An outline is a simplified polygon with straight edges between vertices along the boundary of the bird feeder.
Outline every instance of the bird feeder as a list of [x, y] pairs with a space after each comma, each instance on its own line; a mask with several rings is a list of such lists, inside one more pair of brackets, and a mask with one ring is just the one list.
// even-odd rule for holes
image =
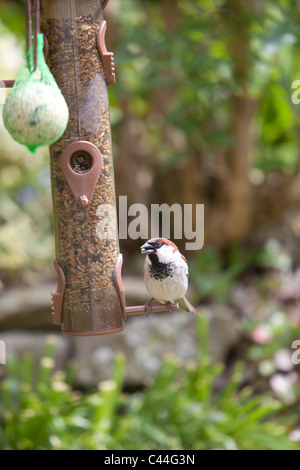
[[[124, 288], [121, 275], [122, 261], [118, 238], [109, 106], [107, 86], [115, 83], [115, 74], [113, 53], [107, 51], [105, 43], [106, 22], [103, 18], [103, 10], [109, 0], [40, 0], [40, 28], [44, 35], [44, 52], [47, 64], [68, 105], [69, 111], [69, 121], [63, 136], [50, 147], [50, 159], [56, 253], [54, 264], [58, 279], [57, 291], [52, 293], [53, 307], [53, 323], [61, 325], [63, 334], [69, 336], [83, 336], [116, 333], [122, 331], [127, 316], [148, 312], [145, 306], [126, 307]], [[170, 307], [163, 305], [152, 305], [150, 311], [166, 311]], [[171, 307], [178, 308], [178, 303]]]

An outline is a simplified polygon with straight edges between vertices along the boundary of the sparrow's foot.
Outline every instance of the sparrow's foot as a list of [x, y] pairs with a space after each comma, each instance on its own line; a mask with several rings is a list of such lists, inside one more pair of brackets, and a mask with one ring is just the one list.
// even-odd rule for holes
[[146, 315], [147, 315], [147, 317], [149, 316], [152, 310], [151, 306], [152, 302], [156, 299], [153, 298], [151, 299], [146, 303], [144, 307]]
[[170, 316], [172, 313], [172, 306], [173, 304], [174, 303], [170, 302], [165, 303], [168, 305], [168, 309]]

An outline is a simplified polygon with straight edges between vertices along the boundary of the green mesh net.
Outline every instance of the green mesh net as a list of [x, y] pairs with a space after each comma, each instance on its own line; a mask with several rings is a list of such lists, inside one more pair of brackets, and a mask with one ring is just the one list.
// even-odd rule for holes
[[69, 117], [68, 107], [62, 94], [58, 86], [45, 61], [43, 50], [44, 42], [43, 34], [39, 34], [37, 38], [37, 66], [34, 71], [33, 47], [32, 46], [26, 54], [23, 66], [16, 80], [12, 89], [7, 97], [3, 110], [3, 120], [6, 128], [14, 140], [26, 146], [30, 151], [34, 153], [37, 147], [50, 145], [57, 141], [65, 131]]

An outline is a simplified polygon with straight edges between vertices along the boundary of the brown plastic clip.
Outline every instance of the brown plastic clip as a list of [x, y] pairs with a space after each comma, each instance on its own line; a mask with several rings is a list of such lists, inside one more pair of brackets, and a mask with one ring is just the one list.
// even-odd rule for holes
[[107, 25], [105, 19], [101, 25], [98, 31], [97, 36], [97, 45], [102, 61], [105, 75], [106, 79], [107, 85], [115, 84], [115, 76], [114, 59], [114, 55], [112, 52], [108, 52], [106, 48], [105, 41], [105, 36]]
[[119, 294], [123, 312], [124, 319], [126, 320], [128, 316], [142, 314], [148, 314], [157, 312], [161, 312], [179, 309], [179, 303], [165, 304], [158, 304], [152, 305], [150, 301], [144, 305], [126, 307], [125, 296], [125, 291], [123, 283], [121, 274], [122, 266], [123, 259], [122, 254], [120, 254], [115, 265], [114, 274], [114, 280]]
[[63, 150], [60, 156], [60, 162], [61, 168], [78, 203], [82, 206], [87, 206], [91, 201], [98, 178], [102, 169], [102, 155], [96, 146], [86, 141], [77, 141], [66, 146]]
[[56, 292], [52, 292], [52, 318], [54, 324], [62, 324], [62, 311], [63, 299], [66, 283], [65, 275], [61, 266], [56, 258], [54, 261], [54, 267], [56, 271], [58, 279], [57, 290]]

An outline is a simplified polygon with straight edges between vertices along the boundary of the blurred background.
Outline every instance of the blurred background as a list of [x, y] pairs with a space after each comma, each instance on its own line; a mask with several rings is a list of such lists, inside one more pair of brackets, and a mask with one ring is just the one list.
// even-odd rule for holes
[[[198, 318], [181, 312], [129, 319], [120, 335], [96, 338], [65, 339], [51, 322], [51, 290], [55, 290], [56, 282], [52, 263], [55, 256], [48, 149], [40, 149], [35, 156], [13, 141], [0, 122], [0, 339], [5, 341], [11, 359], [0, 370], [3, 386], [3, 416], [0, 420], [0, 444], [5, 448], [127, 448], [194, 449], [205, 448], [288, 448], [300, 442], [299, 399], [299, 369], [292, 343], [300, 338], [300, 248], [300, 162], [299, 158], [300, 104], [292, 101], [293, 82], [300, 79], [300, 4], [295, 0], [177, 0], [111, 0], [104, 12], [108, 25], [106, 47], [115, 53], [116, 85], [109, 88], [116, 187], [117, 196], [126, 195], [130, 203], [205, 204], [205, 241], [203, 250], [184, 252], [185, 239], [178, 243], [190, 266], [189, 298], [203, 314]], [[24, 2], [20, 0], [1, 0], [0, 5], [0, 79], [15, 79], [21, 67], [25, 44]], [[148, 301], [142, 278], [143, 258], [138, 250], [142, 240], [120, 240], [120, 247], [124, 257], [124, 280], [128, 305]], [[22, 401], [24, 384], [31, 389], [30, 402]], [[19, 408], [8, 401], [13, 392], [19, 397]], [[70, 361], [75, 364], [72, 379], [67, 374]], [[9, 91], [0, 88], [0, 105]], [[37, 369], [39, 373], [38, 385], [31, 384]], [[57, 369], [62, 370], [69, 378], [58, 376]]]

